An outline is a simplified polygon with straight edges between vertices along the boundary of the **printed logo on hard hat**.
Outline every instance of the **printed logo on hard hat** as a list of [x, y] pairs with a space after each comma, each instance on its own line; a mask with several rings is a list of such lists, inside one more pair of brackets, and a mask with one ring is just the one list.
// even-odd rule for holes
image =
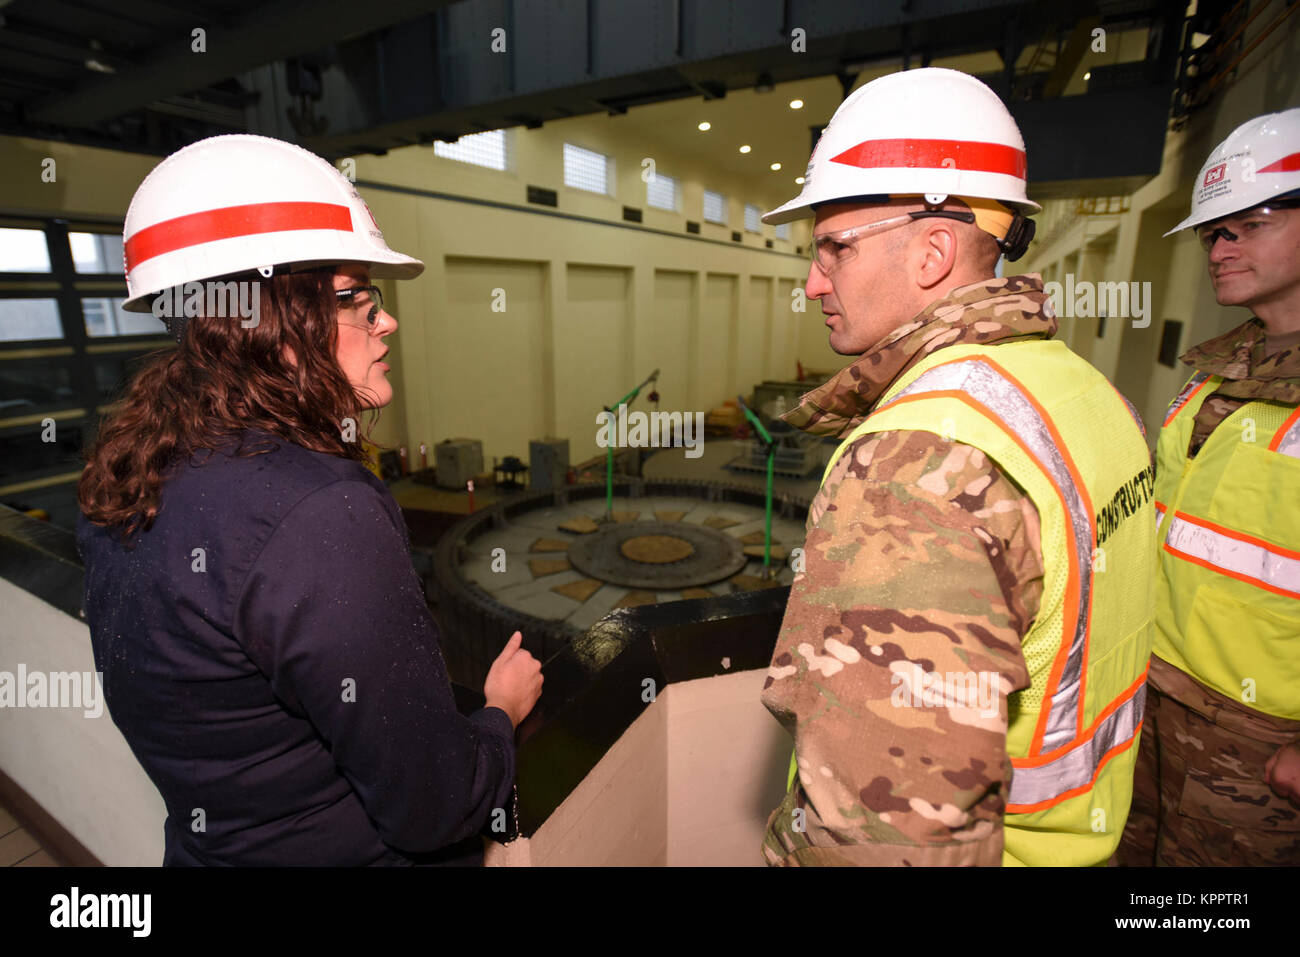
[[368, 231], [372, 238], [382, 241], [382, 233], [372, 212], [355, 187], [348, 184], [352, 196], [365, 210], [371, 222], [373, 228]]
[[1203, 203], [1232, 192], [1234, 180], [1229, 174], [1227, 166], [1235, 160], [1244, 160], [1245, 162], [1238, 165], [1248, 165], [1250, 153], [1248, 149], [1226, 156], [1223, 161], [1206, 170], [1201, 187], [1198, 191], [1197, 198], [1197, 203]]
[[803, 189], [808, 190], [811, 186], [812, 182], [813, 170], [818, 158], [819, 153], [827, 139], [826, 134], [830, 127], [825, 127], [819, 135], [815, 143], [805, 170]]

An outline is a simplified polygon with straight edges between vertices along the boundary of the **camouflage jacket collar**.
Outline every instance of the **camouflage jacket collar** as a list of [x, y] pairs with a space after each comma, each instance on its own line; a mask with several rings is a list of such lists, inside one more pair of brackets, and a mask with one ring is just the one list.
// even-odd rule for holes
[[823, 385], [802, 396], [799, 404], [781, 417], [786, 422], [812, 434], [837, 437], [847, 434], [865, 418], [892, 383], [904, 372], [926, 356], [943, 347], [958, 344], [983, 344], [1025, 338], [1051, 338], [1058, 326], [1038, 273], [983, 281], [955, 289], [945, 298], [934, 302], [912, 320], [905, 323]]
[[1195, 346], [1180, 357], [1181, 361], [1200, 371], [1220, 376], [1226, 380], [1218, 388], [1218, 394], [1243, 399], [1263, 399], [1293, 404], [1300, 403], [1300, 347], [1283, 348], [1268, 356], [1266, 345], [1266, 328], [1257, 318], [1252, 317], [1240, 326], [1218, 337]]

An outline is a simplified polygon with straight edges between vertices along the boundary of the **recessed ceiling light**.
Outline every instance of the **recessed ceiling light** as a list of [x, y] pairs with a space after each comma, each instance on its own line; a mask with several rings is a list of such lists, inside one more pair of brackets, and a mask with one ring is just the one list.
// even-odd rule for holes
[[799, 109], [803, 107], [804, 103], [801, 99], [795, 99], [790, 101], [789, 105], [791, 109]]
[[777, 162], [771, 164], [770, 169], [774, 171], [779, 171], [782, 167], [781, 163]]
[[747, 144], [739, 147], [739, 152], [743, 154], [748, 154], [751, 150], [751, 146]]
[[707, 121], [698, 123], [698, 129], [701, 131], [708, 131], [711, 127], [711, 123]]
[[803, 185], [806, 179], [802, 176], [800, 176], [795, 178], [795, 183], [799, 185]]
[[1090, 80], [1091, 75], [1090, 70], [1089, 72], [1085, 72], [1083, 79], [1086, 81]]

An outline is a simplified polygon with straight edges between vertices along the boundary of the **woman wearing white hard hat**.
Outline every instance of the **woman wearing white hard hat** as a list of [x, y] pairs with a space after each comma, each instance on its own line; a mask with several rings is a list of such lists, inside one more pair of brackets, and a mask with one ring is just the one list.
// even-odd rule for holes
[[240, 134], [199, 141], [163, 161], [139, 186], [123, 230], [130, 310], [151, 310], [166, 321], [179, 345], [142, 368], [89, 450], [80, 489], [78, 544], [86, 566], [86, 613], [111, 715], [167, 803], [164, 864], [359, 864], [472, 863], [482, 859], [479, 834], [510, 803], [514, 777], [513, 730], [537, 701], [542, 681], [538, 665], [513, 636], [487, 676], [485, 708], [465, 718], [457, 712], [399, 509], [381, 482], [367, 468], [355, 424], [393, 398], [384, 357], [397, 322], [384, 308], [373, 278], [414, 278], [424, 264], [390, 249], [353, 186], [323, 159], [288, 143]]
[[1209, 156], [1193, 184], [1190, 215], [1170, 233], [1192, 228], [1204, 251], [1217, 304], [1250, 309], [1248, 320], [1180, 356], [1195, 373], [1168, 408], [1157, 446], [1156, 497], [1161, 513], [1157, 534], [1160, 564], [1156, 598], [1157, 630], [1149, 673], [1148, 713], [1142, 736], [1131, 815], [1118, 856], [1129, 865], [1300, 865], [1300, 545], [1300, 182], [1300, 108], [1255, 117], [1234, 130]]

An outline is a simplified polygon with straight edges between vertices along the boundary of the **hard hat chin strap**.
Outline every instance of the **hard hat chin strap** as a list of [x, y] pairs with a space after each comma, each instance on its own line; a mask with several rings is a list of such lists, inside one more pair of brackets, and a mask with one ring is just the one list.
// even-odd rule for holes
[[1007, 261], [1012, 262], [1019, 260], [1025, 253], [1035, 234], [1036, 224], [1034, 220], [1026, 218], [1018, 209], [1014, 214], [1010, 225], [1005, 236], [997, 241], [998, 246]]
[[[1009, 211], [1012, 215], [1004, 235], [1000, 239], [989, 227], [987, 221], [981, 222], [979, 213], [951, 215], [947, 217], [975, 223], [993, 235], [1002, 254], [1011, 263], [1023, 257], [1035, 233], [1037, 223], [1027, 218], [1018, 210], [1012, 210], [1004, 204], [963, 197], [953, 197], [973, 209], [982, 210], [994, 205], [1005, 215]], [[949, 198], [949, 194], [927, 193], [922, 196], [930, 215], [945, 215], [942, 211], [933, 208], [942, 206]]]

